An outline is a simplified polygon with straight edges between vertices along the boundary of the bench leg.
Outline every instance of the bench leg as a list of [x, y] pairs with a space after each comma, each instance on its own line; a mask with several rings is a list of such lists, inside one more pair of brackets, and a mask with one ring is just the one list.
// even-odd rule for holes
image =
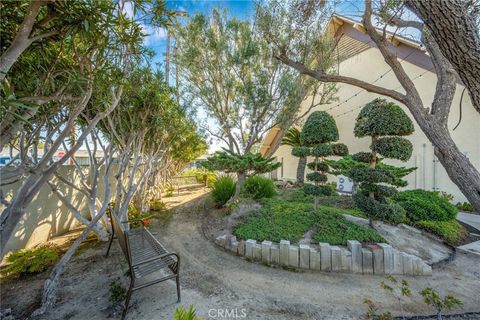
[[[114, 236], [114, 232], [112, 231], [108, 247], [107, 251], [105, 255], [105, 257], [108, 257], [109, 253], [109, 251], [110, 251]], [[113, 228], [112, 229], [113, 231]]]
[[179, 274], [177, 274], [176, 278], [177, 294], [177, 303], [180, 303], [181, 301], [180, 289]]
[[124, 309], [122, 314], [122, 318], [120, 319], [124, 320], [128, 310], [129, 306], [130, 299], [132, 294], [132, 290], [134, 282], [132, 279], [127, 294]]

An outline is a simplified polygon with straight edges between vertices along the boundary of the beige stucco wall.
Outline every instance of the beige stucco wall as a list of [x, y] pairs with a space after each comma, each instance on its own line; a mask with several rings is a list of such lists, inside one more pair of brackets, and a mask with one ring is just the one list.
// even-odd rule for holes
[[[415, 166], [419, 168], [407, 177], [409, 184], [407, 188], [423, 188], [429, 190], [436, 190], [445, 191], [454, 195], [454, 201], [466, 201], [466, 199], [457, 187], [452, 183], [441, 164], [435, 160], [432, 145], [415, 122], [415, 133], [408, 137], [414, 147], [413, 157], [407, 162], [393, 161], [388, 160], [387, 163], [406, 166]], [[351, 154], [361, 151], [368, 151], [370, 142], [368, 138], [361, 139], [354, 137], [353, 130], [356, 118], [362, 106], [379, 96], [356, 87], [344, 84], [339, 84], [338, 101], [329, 105], [322, 106], [314, 110], [325, 110], [344, 101], [360, 91], [359, 94], [329, 112], [335, 118], [340, 134], [340, 141], [348, 146]], [[459, 104], [463, 86], [458, 85], [450, 114], [449, 125], [453, 139], [474, 165], [480, 170], [480, 114], [475, 111], [466, 91], [464, 95], [462, 113], [462, 122], [456, 130], [452, 131], [458, 121], [460, 112]], [[340, 75], [355, 77], [371, 83], [391, 68], [385, 63], [381, 54], [375, 47], [345, 61], [340, 64]], [[421, 74], [423, 76], [413, 81], [421, 96], [425, 106], [429, 106], [433, 100], [436, 82], [436, 75], [408, 62], [402, 62], [403, 67], [411, 78], [415, 78]], [[283, 168], [278, 170], [278, 179], [295, 179], [298, 159], [290, 155], [291, 148], [287, 146], [280, 146], [275, 155], [279, 161], [283, 161]], [[403, 92], [392, 70], [374, 84], [391, 89], [396, 89]], [[357, 109], [343, 116], [338, 115], [353, 109]], [[309, 100], [302, 107], [305, 111]], [[401, 105], [408, 114], [413, 118], [407, 109]]]
[[[46, 241], [55, 236], [61, 235], [82, 225], [71, 215], [71, 213], [61, 202], [56, 195], [52, 193], [48, 185], [44, 185], [28, 207], [24, 216], [19, 223], [15, 232], [11, 239], [7, 242], [6, 252], [13, 251], [25, 248], [31, 248]], [[59, 184], [59, 189], [71, 202], [76, 207], [85, 215], [88, 215], [88, 207], [83, 195], [79, 192], [62, 184]], [[75, 179], [77, 185], [80, 185], [74, 166], [63, 166], [59, 168], [59, 174], [71, 181]], [[17, 184], [3, 190], [7, 194], [10, 192], [15, 191], [19, 188], [19, 184]], [[102, 198], [104, 194], [103, 178], [101, 179], [99, 187], [99, 197]], [[85, 166], [85, 171], [89, 168]], [[0, 209], [3, 210], [2, 205]]]

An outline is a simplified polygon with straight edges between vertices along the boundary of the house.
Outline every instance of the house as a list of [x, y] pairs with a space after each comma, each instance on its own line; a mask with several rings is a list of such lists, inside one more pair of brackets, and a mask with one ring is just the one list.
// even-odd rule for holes
[[[391, 89], [402, 90], [400, 84], [380, 53], [364, 30], [362, 25], [350, 19], [336, 15], [330, 20], [328, 29], [337, 39], [337, 50], [344, 59], [338, 63], [340, 75], [353, 77]], [[449, 178], [443, 167], [434, 155], [433, 146], [416, 123], [406, 107], [395, 101], [402, 107], [412, 119], [415, 125], [415, 133], [407, 138], [412, 142], [414, 150], [411, 158], [407, 163], [389, 159], [385, 162], [396, 165], [417, 167], [417, 170], [406, 177], [409, 189], [418, 188], [448, 192], [454, 196], [454, 202], [467, 200], [458, 188]], [[370, 142], [368, 138], [356, 138], [353, 133], [355, 120], [360, 110], [365, 104], [380, 96], [350, 85], [338, 83], [338, 95], [339, 100], [331, 104], [318, 107], [312, 111], [327, 111], [335, 118], [339, 130], [340, 140], [348, 146], [351, 154], [363, 151], [368, 151]], [[477, 169], [480, 169], [480, 114], [474, 110], [470, 98], [459, 80], [450, 113], [448, 125], [453, 139]], [[419, 43], [399, 36], [391, 36], [390, 40], [402, 65], [415, 84], [426, 106], [430, 105], [434, 97], [436, 78], [431, 60]], [[280, 128], [273, 128], [266, 135], [260, 148], [261, 153], [275, 156], [283, 166], [272, 173], [272, 177], [285, 180], [295, 180], [298, 158], [291, 155], [291, 147], [285, 146], [276, 147], [283, 136]], [[311, 96], [303, 102], [300, 113], [306, 112]]]

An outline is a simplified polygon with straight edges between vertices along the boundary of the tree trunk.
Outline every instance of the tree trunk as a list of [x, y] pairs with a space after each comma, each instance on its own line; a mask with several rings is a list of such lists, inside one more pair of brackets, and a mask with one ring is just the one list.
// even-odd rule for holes
[[101, 214], [97, 215], [93, 221], [85, 228], [81, 234], [73, 243], [54, 268], [51, 273], [49, 277], [45, 282], [43, 292], [41, 305], [38, 309], [33, 312], [31, 316], [34, 317], [39, 316], [45, 313], [47, 309], [53, 306], [55, 302], [58, 287], [60, 282], [60, 278], [67, 264], [70, 260], [82, 242], [84, 240], [85, 240], [91, 230], [99, 221], [106, 212], [102, 212]]
[[304, 185], [305, 170], [307, 162], [307, 158], [305, 157], [300, 157], [298, 162], [296, 178], [297, 180], [297, 185], [302, 186]]
[[29, 8], [27, 13], [23, 21], [19, 27], [19, 29], [12, 42], [8, 48], [0, 57], [0, 81], [3, 81], [5, 79], [6, 75], [10, 69], [24, 51], [30, 46], [33, 41], [30, 37], [37, 16], [39, 12], [42, 5], [42, 1], [32, 1]]
[[471, 98], [473, 104], [476, 110], [480, 113], [480, 37], [478, 27], [472, 14], [467, 11], [467, 1], [455, 0], [441, 1], [410, 0], [405, 2], [406, 6], [410, 9], [423, 21], [425, 26], [430, 30], [432, 36], [439, 47], [444, 57], [448, 59], [465, 85]]
[[435, 154], [445, 169], [449, 177], [458, 187], [469, 201], [475, 208], [477, 212], [480, 212], [480, 174], [478, 171], [469, 160], [458, 148], [452, 139], [448, 131], [441, 127], [430, 132], [430, 138], [435, 147], [434, 150]]
[[238, 198], [242, 189], [246, 176], [246, 172], [242, 172], [237, 172], [237, 181], [236, 186], [235, 193], [233, 198], [236, 199]]

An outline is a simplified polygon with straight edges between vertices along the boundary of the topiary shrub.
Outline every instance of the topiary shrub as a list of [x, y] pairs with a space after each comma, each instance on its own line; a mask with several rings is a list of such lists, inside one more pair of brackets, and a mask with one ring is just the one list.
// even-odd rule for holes
[[276, 191], [275, 186], [272, 180], [261, 176], [251, 176], [246, 179], [243, 186], [242, 191], [243, 194], [254, 199], [270, 198], [276, 195]]
[[327, 185], [328, 178], [326, 174], [329, 170], [329, 166], [325, 161], [325, 157], [336, 155], [344, 155], [348, 154], [348, 149], [346, 145], [342, 144], [332, 144], [332, 142], [337, 141], [339, 137], [337, 127], [334, 118], [326, 112], [322, 111], [317, 111], [310, 114], [301, 132], [300, 137], [303, 144], [310, 147], [310, 155], [315, 157], [314, 161], [306, 165], [315, 172], [313, 172], [306, 175], [307, 180], [313, 182], [313, 184], [305, 184], [304, 189], [305, 193], [314, 196], [315, 209], [318, 205], [318, 196], [323, 195], [331, 195], [333, 191], [332, 187]]
[[405, 221], [406, 213], [404, 208], [398, 204], [393, 203], [390, 198], [396, 194], [395, 186], [402, 186], [407, 183], [401, 179], [411, 169], [399, 168], [382, 164], [379, 156], [406, 161], [411, 157], [413, 147], [411, 142], [401, 136], [413, 134], [414, 128], [413, 123], [404, 111], [399, 106], [384, 99], [375, 99], [364, 107], [360, 112], [356, 120], [354, 131], [355, 137], [371, 137], [370, 153], [358, 153], [353, 156], [353, 161], [358, 163], [350, 166], [348, 176], [360, 185], [360, 191], [354, 197], [356, 205], [368, 215], [371, 226], [374, 219], [381, 220], [396, 224]]
[[59, 251], [57, 248], [48, 246], [44, 246], [34, 249], [24, 249], [11, 253], [6, 259], [9, 264], [4, 267], [0, 272], [4, 276], [16, 278], [16, 277], [43, 272], [56, 263], [59, 259]]
[[213, 185], [212, 192], [212, 197], [217, 206], [223, 206], [232, 198], [235, 193], [236, 184], [233, 178], [226, 176], [222, 176], [217, 179]]
[[411, 190], [400, 192], [394, 197], [394, 201], [404, 208], [406, 211], [407, 218], [412, 222], [416, 222], [422, 220], [443, 221], [447, 221], [455, 219], [457, 214], [457, 208], [435, 192], [427, 191], [419, 189]]

